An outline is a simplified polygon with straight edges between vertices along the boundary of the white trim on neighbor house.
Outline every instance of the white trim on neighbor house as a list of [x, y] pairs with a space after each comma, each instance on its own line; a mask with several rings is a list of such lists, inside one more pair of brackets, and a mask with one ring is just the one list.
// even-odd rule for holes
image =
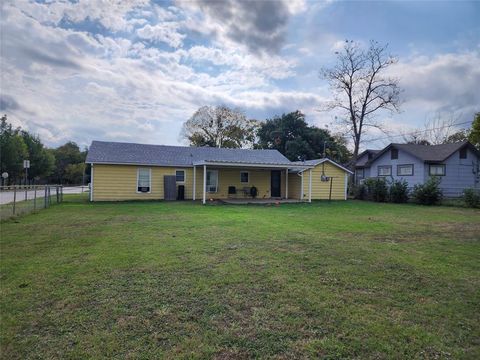
[[[429, 173], [428, 171], [429, 176], [445, 176], [446, 174], [446, 164], [429, 164]], [[440, 169], [442, 169], [442, 173], [441, 174], [437, 174], [437, 173], [432, 174], [432, 170], [433, 168]]]
[[90, 188], [90, 201], [93, 202], [93, 192], [94, 176], [94, 165], [92, 162], [91, 167], [91, 171]]
[[349, 175], [345, 174], [344, 181], [345, 182], [344, 185], [345, 189], [344, 190], [344, 200], [347, 200], [347, 196], [348, 182], [348, 176]]
[[[142, 167], [138, 167], [137, 170], [136, 189], [136, 193], [143, 194], [150, 194], [152, 191], [152, 169], [150, 168]], [[138, 191], [138, 187], [139, 175], [141, 169], [145, 169], [149, 170], [149, 191], [147, 192]]]
[[[240, 183], [243, 184], [249, 184], [250, 182], [250, 173], [249, 171], [241, 170], [240, 173]], [[243, 182], [242, 179], [242, 173], [247, 173], [248, 182], [247, 180], [247, 182]]]
[[175, 169], [175, 178], [177, 175], [177, 171], [182, 171], [184, 175], [183, 178], [185, 179], [182, 181], [177, 181], [176, 179], [176, 183], [179, 184], [185, 184], [186, 180], [186, 170], [184, 169]]

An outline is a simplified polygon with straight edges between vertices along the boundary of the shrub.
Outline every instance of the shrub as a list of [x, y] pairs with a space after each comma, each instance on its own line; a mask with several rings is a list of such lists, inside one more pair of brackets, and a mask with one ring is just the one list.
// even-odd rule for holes
[[370, 178], [365, 180], [364, 184], [365, 184], [367, 191], [367, 195], [369, 199], [378, 202], [385, 202], [388, 197], [388, 187], [386, 181], [382, 178]]
[[480, 207], [480, 191], [472, 188], [468, 188], [463, 191], [463, 200], [468, 207], [471, 207], [476, 208]]
[[420, 204], [427, 205], [433, 205], [438, 203], [442, 199], [443, 195], [442, 191], [439, 187], [441, 180], [439, 177], [430, 177], [430, 179], [423, 184], [415, 185], [413, 191], [412, 196], [415, 201]]
[[408, 192], [408, 184], [405, 180], [399, 181], [401, 180], [394, 180], [391, 184], [389, 190], [389, 199], [391, 202], [398, 203], [405, 203], [407, 202], [409, 197]]
[[365, 200], [367, 197], [367, 189], [365, 185], [364, 184], [360, 184], [352, 187], [352, 194], [354, 198], [354, 199], [361, 200]]

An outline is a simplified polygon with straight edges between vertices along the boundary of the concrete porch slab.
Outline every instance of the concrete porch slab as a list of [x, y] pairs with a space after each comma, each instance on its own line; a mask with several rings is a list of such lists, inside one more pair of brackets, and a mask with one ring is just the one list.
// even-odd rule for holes
[[247, 198], [243, 199], [222, 199], [217, 201], [227, 204], [233, 204], [238, 205], [245, 204], [256, 204], [260, 205], [269, 204], [275, 204], [280, 203], [278, 204], [291, 203], [298, 203], [303, 202], [297, 199], [258, 199]]

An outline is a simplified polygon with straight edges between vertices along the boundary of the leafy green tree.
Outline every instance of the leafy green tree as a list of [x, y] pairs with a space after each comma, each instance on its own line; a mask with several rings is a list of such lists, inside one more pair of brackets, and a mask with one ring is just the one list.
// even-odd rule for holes
[[83, 179], [85, 175], [86, 165], [85, 163], [78, 163], [74, 164], [69, 164], [65, 167], [65, 171], [64, 176], [65, 181], [71, 184], [81, 184]]
[[76, 143], [71, 141], [57, 148], [52, 150], [52, 152], [55, 158], [55, 169], [52, 175], [52, 181], [62, 184], [66, 181], [71, 182], [65, 178], [66, 173], [67, 165], [75, 164], [84, 163], [86, 156], [86, 152], [82, 152], [79, 147]]
[[46, 149], [42, 143], [37, 135], [33, 135], [23, 129], [21, 132], [21, 136], [27, 148], [28, 156], [29, 161], [30, 159], [30, 167], [28, 174], [30, 179], [35, 178], [44, 178], [48, 176], [53, 172], [55, 165], [55, 158], [51, 152]]
[[257, 132], [257, 139], [256, 148], [267, 149], [276, 149], [288, 158], [293, 161], [314, 159], [323, 157], [324, 149], [327, 156], [334, 160], [342, 163], [347, 161], [351, 154], [347, 149], [345, 140], [341, 137], [332, 135], [328, 130], [310, 126], [306, 123], [304, 114], [299, 111], [295, 111], [281, 116], [277, 116], [271, 119], [267, 119], [264, 123], [261, 123]]
[[8, 123], [6, 114], [1, 118], [0, 125], [0, 173], [6, 172], [10, 175], [8, 179], [9, 183], [15, 183], [22, 179], [23, 173], [23, 160], [28, 159], [28, 149], [20, 133], [20, 128], [14, 129], [10, 123]]
[[480, 112], [476, 113], [469, 136], [469, 140], [476, 148], [480, 150]]

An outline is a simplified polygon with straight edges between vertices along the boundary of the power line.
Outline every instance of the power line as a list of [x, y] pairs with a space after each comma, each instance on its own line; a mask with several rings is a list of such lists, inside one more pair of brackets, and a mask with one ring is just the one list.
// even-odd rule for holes
[[469, 124], [473, 121], [466, 121], [464, 122], [447, 125], [440, 127], [422, 130], [418, 130], [414, 132], [395, 135], [388, 136], [384, 137], [371, 139], [363, 141], [361, 142], [364, 143], [369, 143], [382, 140], [390, 140], [391, 138], [407, 136], [408, 135], [416, 135], [422, 133], [424, 133], [435, 130], [438, 130], [449, 127], [453, 127], [466, 124]]

